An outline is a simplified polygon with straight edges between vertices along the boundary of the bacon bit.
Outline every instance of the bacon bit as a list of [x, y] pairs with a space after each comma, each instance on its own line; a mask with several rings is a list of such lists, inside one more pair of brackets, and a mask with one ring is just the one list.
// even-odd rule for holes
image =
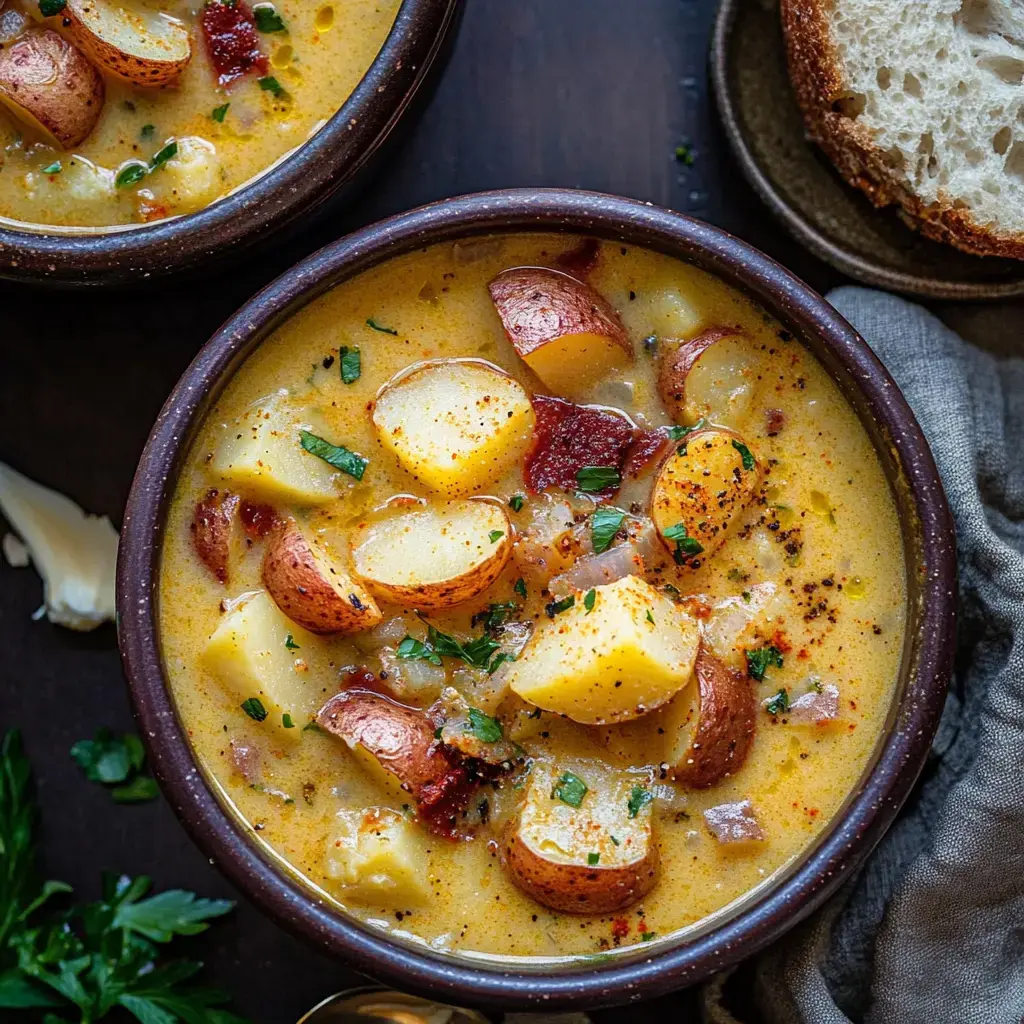
[[785, 414], [782, 409], [775, 408], [765, 410], [766, 424], [766, 432], [768, 436], [776, 436], [783, 428], [785, 424]]
[[427, 783], [422, 789], [418, 803], [419, 814], [426, 827], [432, 832], [450, 839], [468, 838], [457, 826], [457, 819], [467, 805], [476, 786], [463, 766], [459, 765], [452, 768], [437, 780]]
[[629, 922], [623, 918], [615, 918], [612, 923], [611, 929], [613, 937], [617, 939], [625, 938], [629, 934], [630, 928]]
[[806, 660], [810, 658], [809, 653], [806, 648], [801, 648], [797, 653], [797, 658], [801, 660]]
[[554, 261], [560, 270], [580, 279], [584, 279], [595, 267], [599, 256], [600, 244], [596, 238], [584, 238], [575, 247], [559, 255]]
[[670, 441], [669, 427], [661, 427], [656, 429], [645, 431], [633, 441], [627, 452], [623, 468], [623, 475], [637, 478], [653, 463], [659, 460]]
[[218, 83], [223, 86], [254, 71], [264, 76], [268, 69], [268, 61], [260, 46], [259, 38], [252, 12], [244, 0], [235, 0], [231, 4], [218, 0], [207, 0], [199, 17], [211, 61], [218, 75]]
[[776, 647], [784, 654], [792, 650], [792, 645], [788, 640], [785, 633], [781, 630], [776, 630], [772, 637], [771, 643]]
[[247, 535], [255, 540], [263, 539], [280, 523], [280, 519], [275, 509], [269, 505], [253, 503], [247, 500], [243, 500], [239, 513], [242, 524]]
[[[532, 398], [536, 419], [533, 445], [526, 458], [524, 477], [528, 487], [534, 494], [553, 486], [576, 491], [578, 470], [586, 466], [613, 467], [620, 470], [634, 436], [634, 429], [624, 418], [605, 411], [576, 405], [558, 398], [537, 395]], [[618, 488], [609, 488], [594, 497], [612, 497]]]

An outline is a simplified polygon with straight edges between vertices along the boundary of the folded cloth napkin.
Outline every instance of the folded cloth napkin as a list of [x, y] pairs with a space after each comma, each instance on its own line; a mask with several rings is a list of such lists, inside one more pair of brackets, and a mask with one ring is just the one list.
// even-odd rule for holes
[[[828, 296], [885, 363], [915, 412], [934, 453], [955, 520], [960, 578], [960, 621], [955, 679], [927, 767], [906, 808], [859, 874], [828, 905], [760, 957], [755, 966], [754, 1002], [769, 1024], [865, 1022], [869, 1024], [1019, 1024], [1024, 1016], [1024, 359], [999, 360], [965, 342], [926, 310], [891, 295], [845, 287]], [[704, 990], [706, 1020], [735, 1022], [723, 1008], [721, 979]]]

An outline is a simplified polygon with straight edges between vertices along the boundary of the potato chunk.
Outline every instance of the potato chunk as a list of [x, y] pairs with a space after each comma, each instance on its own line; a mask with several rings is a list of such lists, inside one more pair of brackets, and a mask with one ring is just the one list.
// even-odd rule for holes
[[297, 738], [302, 726], [310, 720], [319, 688], [306, 681], [309, 673], [303, 670], [318, 642], [317, 638], [292, 622], [279, 610], [268, 595], [261, 591], [234, 607], [225, 615], [202, 651], [205, 667], [241, 702], [257, 696], [268, 713], [264, 726], [283, 727], [283, 714], [290, 714], [294, 727], [282, 731]]
[[351, 575], [347, 567], [322, 539], [310, 536], [292, 519], [276, 530], [268, 541], [262, 565], [263, 582], [279, 608], [293, 621], [313, 632], [323, 634], [341, 633], [352, 634], [371, 629], [382, 621], [383, 616], [372, 597]]
[[425, 838], [416, 825], [394, 810], [372, 806], [362, 811], [339, 811], [335, 819], [335, 829], [328, 839], [326, 855], [326, 875], [340, 885], [343, 898], [390, 908], [424, 903], [430, 894]]
[[692, 677], [698, 645], [698, 625], [674, 603], [638, 577], [630, 575], [595, 589], [592, 611], [587, 609], [586, 595], [576, 593], [574, 606], [538, 628], [537, 632], [507, 676], [510, 688], [527, 702], [585, 724], [604, 724], [636, 718], [670, 700]]
[[235, 485], [236, 489], [253, 491], [269, 500], [283, 503], [322, 504], [339, 496], [338, 480], [343, 475], [321, 459], [303, 449], [299, 440], [302, 428], [318, 432], [310, 423], [308, 413], [289, 402], [287, 395], [278, 393], [256, 402], [227, 429], [224, 440], [216, 451], [210, 467], [214, 474]]
[[534, 763], [524, 804], [504, 836], [503, 862], [516, 886], [547, 907], [562, 912], [589, 914], [609, 913], [630, 906], [649, 892], [657, 879], [658, 849], [652, 834], [651, 794], [652, 776], [650, 770], [617, 770], [600, 761], [581, 759]]
[[528, 395], [519, 383], [488, 363], [471, 360], [444, 360], [428, 363], [398, 375], [381, 392], [374, 406], [373, 421], [382, 443], [395, 454], [402, 466], [428, 487], [453, 496], [470, 494], [486, 487], [519, 459], [533, 438], [534, 414]]
[[561, 395], [576, 395], [607, 372], [627, 365], [633, 358], [632, 344], [616, 312], [604, 298], [588, 285], [562, 272], [538, 267], [522, 267], [503, 271], [489, 285], [490, 294], [509, 340], [518, 354], [548, 388]]
[[505, 509], [488, 502], [461, 499], [437, 509], [427, 508], [361, 526], [353, 536], [353, 556], [357, 574], [383, 599], [411, 607], [436, 609], [460, 604], [486, 590], [502, 571], [511, 554], [511, 526]]
[[709, 429], [690, 433], [661, 467], [652, 494], [652, 518], [662, 540], [678, 564], [697, 566], [702, 558], [710, 557], [726, 540], [729, 525], [751, 499], [758, 486], [759, 474], [756, 458], [738, 435], [726, 430]]

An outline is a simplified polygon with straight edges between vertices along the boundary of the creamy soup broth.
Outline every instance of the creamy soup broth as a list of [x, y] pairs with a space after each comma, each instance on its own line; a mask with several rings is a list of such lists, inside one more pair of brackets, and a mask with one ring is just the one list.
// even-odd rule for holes
[[[659, 365], [672, 345], [723, 324], [739, 330], [730, 375], [714, 389], [707, 420], [736, 432], [758, 461], [757, 495], [730, 522], [726, 543], [694, 564], [677, 565], [665, 544], [646, 550], [643, 577], [713, 641], [718, 657], [756, 698], [755, 734], [745, 763], [706, 789], [673, 782], [664, 767], [669, 717], [664, 708], [619, 725], [584, 725], [505, 694], [498, 706], [484, 702], [480, 676], [456, 659], [442, 658], [442, 682], [481, 702], [536, 764], [573, 764], [584, 778], [591, 762], [641, 770], [660, 866], [654, 888], [623, 910], [583, 915], [552, 910], [514, 885], [502, 862], [502, 837], [525, 791], [521, 769], [515, 784], [483, 785], [462, 817], [469, 840], [420, 833], [429, 894], [415, 899], [368, 894], [331, 864], [345, 814], [387, 807], [417, 827], [414, 802], [382, 784], [338, 737], [305, 726], [357, 667], [379, 675], [381, 641], [363, 636], [320, 636], [289, 627], [287, 659], [300, 682], [301, 704], [287, 709], [294, 728], [282, 729], [278, 707], [257, 722], [240, 705], [260, 684], [226, 685], [205, 659], [208, 642], [240, 596], [264, 590], [260, 566], [264, 541], [249, 539], [223, 586], [195, 554], [193, 510], [210, 488], [241, 491], [217, 454], [275, 394], [320, 436], [369, 458], [362, 480], [338, 473], [335, 499], [316, 505], [269, 503], [329, 538], [405, 507], [395, 496], [440, 500], [381, 443], [370, 414], [380, 387], [412, 364], [453, 357], [488, 361], [523, 383], [532, 395], [550, 393], [515, 354], [488, 292], [488, 283], [507, 267], [563, 265], [580, 277], [578, 241], [561, 236], [526, 234], [440, 245], [392, 260], [332, 289], [291, 318], [246, 361], [212, 409], [189, 453], [170, 510], [162, 558], [159, 615], [165, 666], [178, 710], [204, 772], [261, 845], [337, 906], [380, 929], [450, 951], [497, 956], [544, 957], [586, 955], [664, 939], [724, 909], [787, 868], [825, 829], [866, 768], [889, 713], [903, 652], [906, 602], [904, 559], [894, 500], [868, 436], [822, 367], [779, 324], [739, 294], [698, 269], [662, 255], [605, 241], [586, 269], [586, 281], [617, 310], [632, 346], [632, 362], [614, 368], [573, 396], [573, 402], [622, 410], [641, 431], [673, 424], [658, 388]], [[426, 613], [437, 630], [464, 638], [482, 635], [478, 613], [493, 604], [516, 606], [511, 615], [542, 629], [559, 620], [546, 611], [554, 596], [513, 557], [486, 591], [463, 605]], [[507, 510], [517, 537], [527, 536], [545, 509], [568, 503], [577, 531], [586, 534], [596, 498], [566, 491], [531, 494], [519, 459], [472, 494], [493, 496]], [[724, 843], [704, 811], [747, 801], [761, 837]], [[640, 524], [650, 512], [650, 472], [606, 500]], [[345, 384], [339, 370], [341, 349], [360, 351], [360, 377]], [[382, 601], [384, 623], [402, 615], [416, 633], [413, 609]], [[802, 697], [813, 704], [821, 696], [820, 718], [788, 710]], [[259, 767], [239, 763], [238, 748], [257, 750]], [[407, 631], [401, 624], [383, 638], [394, 647]], [[248, 496], [261, 501], [275, 498], [258, 484]], [[678, 700], [692, 700], [698, 683], [691, 680]]]

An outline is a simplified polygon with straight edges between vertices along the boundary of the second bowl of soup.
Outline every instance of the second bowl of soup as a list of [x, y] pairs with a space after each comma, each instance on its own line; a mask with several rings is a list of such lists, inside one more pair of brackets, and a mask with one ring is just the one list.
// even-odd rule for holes
[[[400, 984], [509, 1004], [618, 1000], [681, 984], [754, 947], [810, 909], [840, 878], [821, 866], [841, 856], [848, 871], [882, 829], [919, 768], [948, 669], [950, 606], [921, 605], [923, 588], [950, 571], [948, 521], [932, 464], [911, 416], [853, 331], [778, 269], [733, 240], [727, 244], [820, 317], [804, 321], [709, 255], [725, 236], [675, 215], [596, 197], [539, 193], [548, 215], [514, 192], [502, 207], [483, 198], [447, 204], [372, 229], [318, 256], [256, 300], [240, 334], [229, 324], [190, 370], [189, 444], [180, 447], [181, 393], [168, 405], [135, 485], [121, 567], [122, 641], [142, 723], [173, 707], [174, 733], [155, 740], [155, 763], [192, 825], [216, 815], [215, 856], [251, 884], [256, 863], [292, 895], [285, 917], [330, 945]], [[181, 765], [196, 763], [210, 788], [198, 806], [181, 791]], [[137, 547], [140, 507], [159, 510], [158, 550]], [[495, 209], [526, 222], [513, 232], [472, 234], [494, 225]], [[854, 357], [872, 370], [858, 393], [849, 375]], [[213, 378], [215, 393], [200, 407], [194, 386]]]

